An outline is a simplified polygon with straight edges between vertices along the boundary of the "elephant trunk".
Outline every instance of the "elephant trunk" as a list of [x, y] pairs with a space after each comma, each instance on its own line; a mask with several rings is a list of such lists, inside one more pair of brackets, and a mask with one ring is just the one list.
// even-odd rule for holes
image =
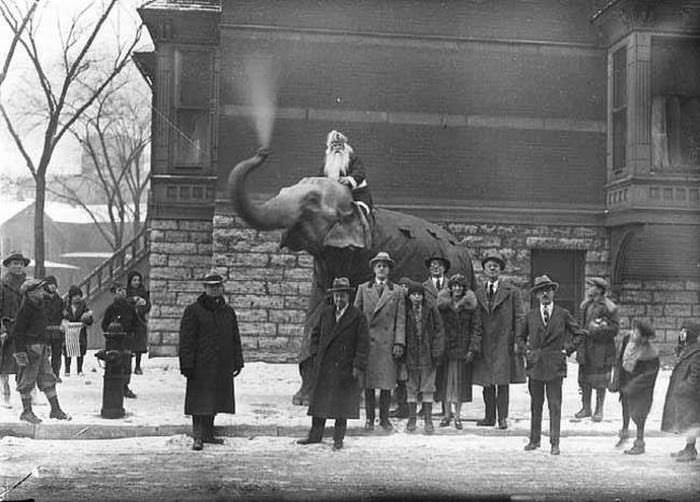
[[262, 204], [258, 204], [252, 201], [246, 189], [246, 180], [249, 173], [263, 164], [269, 153], [266, 149], [260, 148], [254, 156], [239, 163], [233, 168], [228, 180], [229, 194], [236, 212], [252, 227], [259, 230], [269, 230], [287, 228], [294, 222], [290, 220], [290, 210], [282, 204], [277, 196]]

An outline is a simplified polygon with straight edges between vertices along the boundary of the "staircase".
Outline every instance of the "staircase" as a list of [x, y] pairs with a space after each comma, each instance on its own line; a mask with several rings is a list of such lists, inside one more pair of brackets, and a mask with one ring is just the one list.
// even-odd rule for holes
[[127, 274], [134, 270], [141, 272], [144, 278], [148, 278], [149, 265], [148, 260], [150, 249], [150, 241], [147, 226], [145, 223], [142, 230], [132, 239], [96, 268], [78, 284], [81, 289], [88, 304], [93, 312], [95, 321], [93, 325], [88, 328], [88, 349], [104, 347], [104, 340], [100, 325], [105, 310], [112, 300], [112, 295], [109, 291], [110, 284], [114, 281], [118, 281], [126, 285]]

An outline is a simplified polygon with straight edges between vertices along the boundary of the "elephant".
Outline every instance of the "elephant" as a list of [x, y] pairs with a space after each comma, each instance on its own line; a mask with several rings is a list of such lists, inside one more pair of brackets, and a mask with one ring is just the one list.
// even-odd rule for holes
[[349, 187], [327, 177], [306, 177], [295, 184], [281, 189], [279, 193], [264, 203], [253, 202], [246, 188], [246, 179], [249, 173], [262, 166], [270, 151], [261, 147], [254, 156], [237, 164], [230, 173], [228, 183], [229, 196], [238, 215], [250, 226], [259, 230], [284, 229], [280, 245], [294, 251], [307, 251], [313, 258], [312, 289], [306, 313], [302, 344], [298, 360], [303, 384], [293, 398], [295, 404], [305, 405], [313, 388], [312, 357], [310, 350], [310, 334], [328, 297], [326, 292], [334, 277], [347, 276], [354, 288], [373, 277], [368, 261], [380, 251], [387, 251], [396, 262], [390, 277], [395, 280], [403, 276], [422, 281], [427, 275], [425, 260], [435, 255], [447, 258], [451, 264], [450, 273], [463, 273], [473, 290], [474, 278], [470, 253], [455, 237], [438, 225], [414, 216], [378, 207], [374, 208], [370, 216], [365, 218], [358, 206], [354, 204]]

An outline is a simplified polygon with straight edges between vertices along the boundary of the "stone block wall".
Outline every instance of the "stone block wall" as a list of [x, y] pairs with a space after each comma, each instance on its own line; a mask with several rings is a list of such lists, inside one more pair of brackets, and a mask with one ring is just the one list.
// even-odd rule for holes
[[149, 322], [149, 352], [151, 356], [177, 356], [179, 324], [184, 308], [202, 293], [201, 279], [211, 267], [212, 245], [212, 220], [152, 219], [150, 225], [151, 253], [149, 258], [150, 266], [149, 284], [152, 306]]

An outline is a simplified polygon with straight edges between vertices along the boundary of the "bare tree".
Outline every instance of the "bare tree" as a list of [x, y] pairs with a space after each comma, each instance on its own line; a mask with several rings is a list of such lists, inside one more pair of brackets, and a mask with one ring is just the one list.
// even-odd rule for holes
[[[120, 44], [113, 56], [107, 59], [95, 49], [95, 41], [117, 4], [117, 0], [110, 0], [103, 3], [91, 2], [75, 15], [66, 27], [59, 25], [60, 70], [53, 72], [39, 48], [39, 35], [44, 28], [33, 15], [23, 24], [24, 17], [17, 5], [17, 1], [0, 0], [0, 14], [8, 27], [17, 39], [32, 67], [32, 74], [42, 95], [42, 113], [35, 117], [43, 139], [38, 153], [33, 156], [19, 125], [21, 114], [27, 114], [25, 110], [13, 114], [4, 101], [0, 101], [0, 113], [12, 138], [35, 182], [34, 229], [34, 241], [35, 275], [45, 276], [45, 250], [44, 213], [46, 194], [47, 171], [56, 146], [75, 123], [95, 101], [129, 62], [131, 53], [140, 39], [141, 26], [132, 39]], [[96, 20], [90, 18], [98, 11]]]
[[[150, 142], [150, 111], [148, 97], [127, 88], [130, 82], [139, 81], [128, 76], [120, 77], [120, 82], [115, 82], [98, 97], [93, 105], [70, 130], [81, 146], [86, 155], [87, 163], [84, 167], [78, 184], [59, 176], [52, 178], [52, 185], [57, 188], [49, 188], [49, 192], [64, 200], [81, 207], [91, 218], [102, 236], [115, 251], [123, 246], [128, 220], [132, 221], [132, 230], [134, 235], [139, 232], [143, 223], [140, 207], [144, 200], [150, 176], [149, 167], [145, 159], [146, 149]], [[99, 213], [97, 208], [85, 202], [88, 190], [104, 201], [108, 219], [108, 226], [103, 226], [104, 215]]]
[[5, 12], [5, 3], [0, 4], [0, 9], [3, 17], [11, 19], [12, 23], [12, 39], [8, 50], [5, 56], [0, 75], [0, 84], [1, 86], [6, 77], [16, 49], [22, 35], [28, 23], [33, 17], [40, 0], [34, 0], [25, 12], [19, 11], [13, 12]]

